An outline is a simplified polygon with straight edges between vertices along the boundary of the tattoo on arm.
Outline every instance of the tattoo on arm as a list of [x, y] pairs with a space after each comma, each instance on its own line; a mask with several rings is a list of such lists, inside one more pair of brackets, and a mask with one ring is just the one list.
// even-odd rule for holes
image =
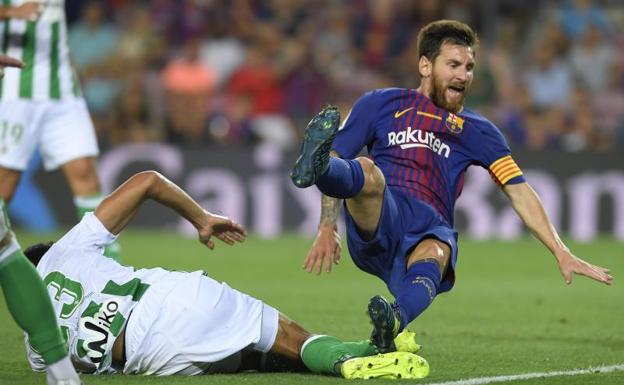
[[330, 197], [322, 194], [321, 207], [322, 205], [320, 224], [322, 226], [336, 226], [336, 224], [339, 213], [341, 203], [341, 199], [335, 198]]
[[[321, 204], [322, 208], [321, 211], [320, 226], [336, 226], [342, 199], [334, 198], [330, 197], [323, 194], [322, 197]], [[330, 156], [340, 158], [339, 154], [336, 151], [332, 150], [330, 152]]]

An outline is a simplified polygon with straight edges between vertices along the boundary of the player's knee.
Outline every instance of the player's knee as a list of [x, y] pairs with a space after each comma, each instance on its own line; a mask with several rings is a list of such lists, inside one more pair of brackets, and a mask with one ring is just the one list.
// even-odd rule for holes
[[373, 161], [366, 157], [360, 157], [356, 159], [360, 164], [362, 168], [365, 179], [365, 182], [363, 188], [359, 194], [367, 197], [376, 196], [382, 196], [384, 191], [385, 183], [385, 179], [380, 169], [375, 165]]
[[0, 197], [7, 202], [11, 199], [14, 193], [20, 178], [21, 172], [0, 167]]
[[407, 268], [411, 267], [415, 263], [425, 260], [435, 260], [440, 268], [442, 272], [446, 266], [448, 258], [447, 254], [442, 246], [441, 246], [436, 242], [429, 242], [425, 241], [426, 243], [420, 245], [409, 257], [407, 263]]
[[94, 193], [99, 191], [99, 183], [95, 166], [95, 161], [91, 158], [82, 158], [71, 161], [62, 167], [73, 189], [77, 189], [82, 191], [86, 191]]

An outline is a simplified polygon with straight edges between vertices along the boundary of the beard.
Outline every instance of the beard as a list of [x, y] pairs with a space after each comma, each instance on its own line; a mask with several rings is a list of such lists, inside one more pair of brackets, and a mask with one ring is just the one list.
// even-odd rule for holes
[[457, 86], [465, 88], [459, 95], [459, 97], [451, 98], [450, 101], [447, 97], [447, 91], [449, 88], [449, 86], [454, 86], [453, 84], [445, 85], [434, 76], [436, 75], [432, 75], [432, 80], [433, 88], [431, 94], [431, 99], [436, 106], [440, 108], [446, 109], [452, 113], [456, 113], [460, 112], [463, 107], [465, 96], [468, 89], [467, 85], [454, 85]]

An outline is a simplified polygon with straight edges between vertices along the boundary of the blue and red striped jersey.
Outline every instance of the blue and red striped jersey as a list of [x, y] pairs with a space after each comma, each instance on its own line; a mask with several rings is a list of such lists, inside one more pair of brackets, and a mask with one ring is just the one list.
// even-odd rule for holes
[[478, 165], [487, 169], [498, 184], [519, 183], [525, 181], [522, 172], [513, 160], [508, 144], [498, 128], [484, 117], [467, 109], [456, 115], [435, 106], [430, 99], [413, 89], [388, 88], [369, 91], [357, 100], [348, 116], [344, 120], [333, 144], [333, 149], [343, 158], [355, 158], [365, 146], [370, 156], [383, 173], [388, 187], [399, 190], [432, 206], [453, 226], [453, 214], [455, 202], [461, 193], [465, 171], [471, 165]]

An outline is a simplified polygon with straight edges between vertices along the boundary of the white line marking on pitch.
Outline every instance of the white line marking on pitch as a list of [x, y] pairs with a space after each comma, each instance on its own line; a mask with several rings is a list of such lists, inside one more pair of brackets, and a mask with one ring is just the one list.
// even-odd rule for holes
[[437, 383], [430, 383], [425, 385], [482, 385], [501, 382], [524, 380], [539, 378], [543, 378], [559, 376], [569, 376], [599, 373], [606, 373], [618, 371], [624, 371], [624, 364], [619, 364], [618, 365], [591, 367], [587, 369], [582, 369], [566, 371], [540, 372], [501, 376], [484, 377]]

